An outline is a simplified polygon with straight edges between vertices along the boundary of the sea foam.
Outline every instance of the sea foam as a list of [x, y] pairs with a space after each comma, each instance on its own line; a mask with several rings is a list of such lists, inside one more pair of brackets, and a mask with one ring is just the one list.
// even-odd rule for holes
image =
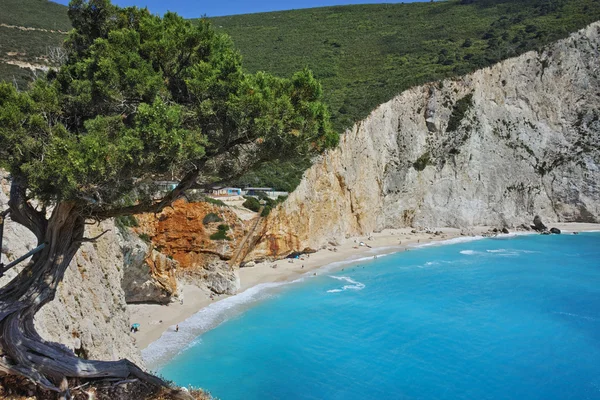
[[349, 283], [349, 285], [344, 285], [341, 289], [337, 289], [327, 290], [328, 293], [335, 293], [342, 292], [348, 290], [361, 290], [365, 288], [365, 286], [363, 283], [355, 281], [349, 277], [343, 276], [330, 276], [330, 278], [331, 278]]

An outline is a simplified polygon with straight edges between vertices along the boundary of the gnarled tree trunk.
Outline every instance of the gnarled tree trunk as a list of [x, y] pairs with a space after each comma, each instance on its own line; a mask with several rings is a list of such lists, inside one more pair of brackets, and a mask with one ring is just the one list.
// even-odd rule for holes
[[75, 202], [62, 202], [55, 207], [48, 221], [43, 212], [35, 210], [25, 199], [25, 193], [17, 181], [13, 181], [11, 189], [10, 209], [13, 220], [29, 228], [38, 237], [38, 244], [46, 243], [42, 251], [34, 255], [30, 263], [10, 282], [0, 290], [0, 372], [20, 375], [30, 379], [46, 389], [60, 391], [58, 387], [64, 378], [102, 378], [111, 377], [124, 379], [134, 377], [158, 386], [166, 385], [161, 379], [146, 373], [130, 361], [124, 360], [114, 362], [86, 360], [78, 358], [65, 346], [42, 339], [36, 331], [34, 324], [34, 315], [41, 307], [54, 299], [58, 287], [70, 262], [84, 241], [84, 231], [85, 221]]

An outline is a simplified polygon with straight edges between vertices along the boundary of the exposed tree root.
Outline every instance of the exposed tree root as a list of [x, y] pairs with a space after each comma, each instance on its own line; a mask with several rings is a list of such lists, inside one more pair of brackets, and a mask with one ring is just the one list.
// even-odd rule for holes
[[[78, 379], [70, 379], [67, 383], [70, 388], [69, 395], [73, 400], [88, 400], [92, 398], [99, 400], [185, 400], [207, 400], [211, 399], [209, 394], [200, 390], [183, 391], [179, 389], [159, 388], [135, 379], [124, 381], [112, 379], [102, 379], [83, 382]], [[53, 400], [65, 398], [65, 394], [44, 389], [21, 377], [13, 376], [0, 376], [0, 398], [10, 400]]]
[[98, 361], [81, 359], [74, 355], [72, 351], [60, 344], [46, 341], [39, 336], [34, 325], [34, 315], [44, 305], [54, 299], [58, 285], [62, 280], [67, 267], [83, 242], [84, 226], [84, 219], [74, 203], [59, 203], [48, 220], [30, 205], [18, 185], [18, 181], [13, 181], [10, 203], [12, 219], [28, 228], [35, 233], [39, 244], [45, 243], [43, 250], [35, 254], [32, 259], [15, 278], [0, 290], [0, 373], [7, 375], [14, 375], [23, 377], [38, 385], [41, 389], [63, 394], [68, 393], [68, 380], [72, 378], [93, 380], [111, 378], [121, 381], [133, 379], [156, 389], [167, 386], [163, 380], [145, 372], [128, 360], [112, 361]]

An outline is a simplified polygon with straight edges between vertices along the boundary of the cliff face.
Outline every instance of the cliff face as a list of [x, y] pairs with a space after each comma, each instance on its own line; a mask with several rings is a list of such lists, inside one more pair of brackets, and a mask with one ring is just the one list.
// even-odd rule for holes
[[[204, 202], [189, 203], [184, 200], [179, 200], [159, 214], [145, 214], [136, 216], [139, 226], [134, 229], [135, 233], [148, 239], [150, 243], [138, 243], [134, 246], [140, 250], [124, 251], [129, 260], [124, 282], [125, 291], [128, 295], [128, 302], [135, 302], [133, 294], [142, 301], [158, 301], [176, 296], [178, 289], [178, 282], [185, 281], [201, 286], [205, 286], [212, 292], [234, 294], [239, 286], [237, 275], [227, 262], [231, 258], [236, 247], [241, 241], [245, 232], [245, 225], [231, 209]], [[231, 240], [211, 240], [210, 236], [218, 232], [218, 226], [223, 224], [229, 227], [225, 235]], [[140, 258], [140, 254], [144, 254], [142, 264], [134, 260]], [[157, 298], [157, 287], [165, 296]], [[210, 214], [212, 218], [204, 219]], [[142, 280], [135, 276], [143, 276]], [[140, 286], [141, 281], [147, 282]]]
[[[71, 263], [57, 291], [56, 299], [42, 308], [35, 318], [35, 323], [40, 335], [46, 339], [64, 344], [82, 357], [105, 360], [115, 360], [126, 358], [141, 365], [141, 356], [129, 333], [129, 315], [126, 308], [125, 297], [121, 286], [123, 258], [120, 247], [114, 235], [108, 234], [103, 236], [94, 244], [88, 243], [84, 244]], [[2, 262], [12, 261], [35, 247], [35, 237], [26, 229], [8, 219], [5, 225]], [[5, 171], [0, 170], [0, 209], [6, 208], [10, 186]], [[87, 226], [86, 237], [93, 237], [108, 229], [114, 232], [115, 227], [112, 221], [105, 221], [99, 226]], [[10, 270], [0, 281], [1, 287], [16, 275], [16, 271]]]
[[306, 172], [300, 185], [282, 206], [271, 213], [253, 256], [280, 255], [307, 247], [317, 248], [329, 241], [388, 228], [410, 226], [435, 227], [465, 227], [477, 225], [514, 226], [530, 220], [537, 213], [546, 221], [598, 221], [600, 211], [600, 23], [596, 23], [539, 53], [530, 52], [458, 79], [429, 84], [411, 89], [379, 107], [344, 135], [336, 149], [327, 153]]
[[178, 263], [157, 251], [148, 243], [141, 239], [135, 234], [129, 231], [125, 232], [119, 231], [117, 237], [123, 256], [124, 273], [121, 285], [125, 293], [125, 299], [128, 304], [135, 303], [156, 303], [165, 304], [170, 302], [178, 293], [177, 283], [175, 274], [177, 269]]

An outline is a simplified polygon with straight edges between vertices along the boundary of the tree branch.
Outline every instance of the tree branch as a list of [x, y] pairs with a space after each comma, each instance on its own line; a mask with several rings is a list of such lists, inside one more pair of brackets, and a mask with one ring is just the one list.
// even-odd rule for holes
[[92, 218], [100, 220], [121, 216], [153, 212], [158, 213], [182, 195], [184, 191], [192, 186], [199, 175], [200, 170], [197, 168], [192, 171], [188, 172], [176, 187], [159, 201], [148, 203], [142, 203], [131, 206], [118, 207], [110, 209], [106, 209], [102, 207], [93, 207], [85, 216], [85, 218]]
[[26, 184], [24, 178], [18, 175], [12, 177], [10, 196], [8, 204], [10, 209], [10, 216], [12, 220], [24, 226], [32, 232], [34, 233], [38, 241], [38, 244], [44, 242], [44, 239], [48, 222], [45, 215], [41, 212], [36, 210], [29, 202], [26, 196]]
[[94, 237], [90, 238], [84, 238], [79, 241], [81, 243], [94, 242], [107, 233], [111, 231], [110, 230], [111, 229], [106, 230], [100, 234]]

